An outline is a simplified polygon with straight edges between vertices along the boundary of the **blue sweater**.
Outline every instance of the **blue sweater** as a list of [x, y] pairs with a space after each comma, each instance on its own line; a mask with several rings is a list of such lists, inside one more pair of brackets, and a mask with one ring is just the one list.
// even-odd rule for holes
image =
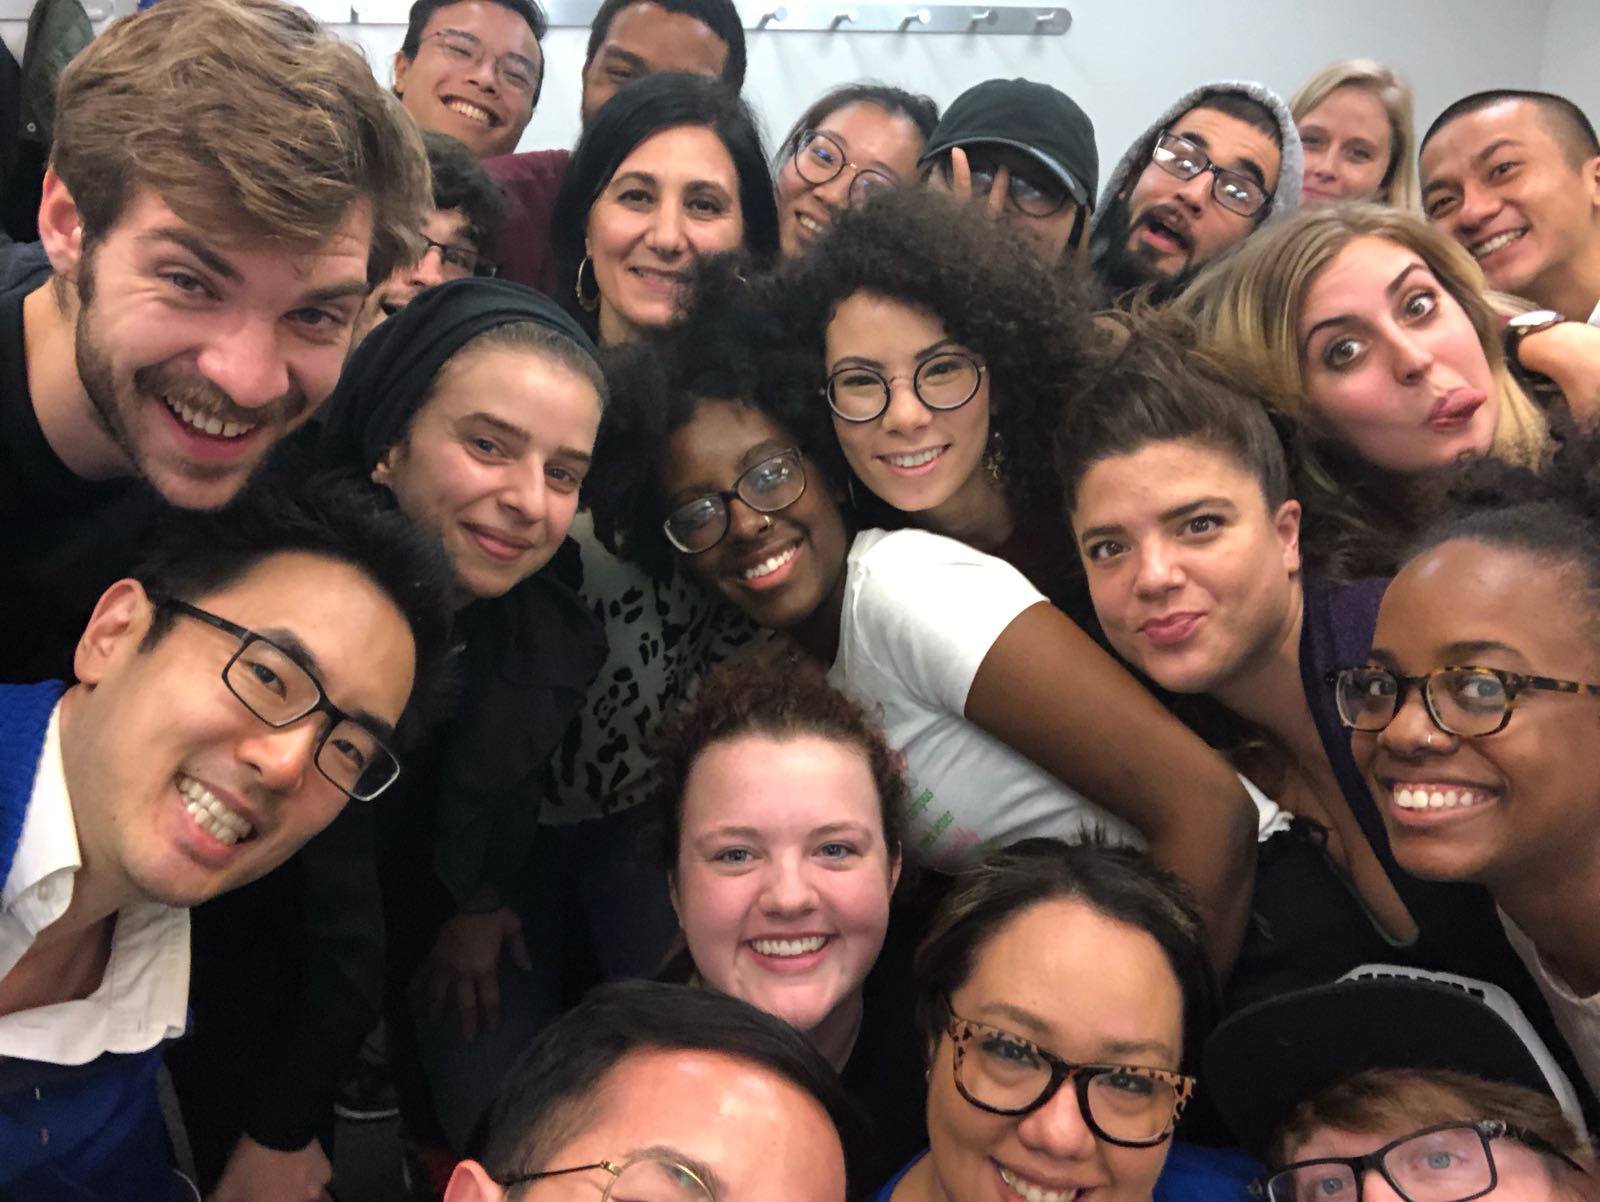
[[[170, 1155], [154, 1083], [160, 1060], [160, 1047], [132, 1055], [107, 1054], [84, 1066], [66, 1066], [0, 1057], [0, 1197], [10, 1202], [154, 1202], [172, 1197]], [[0, 687], [0, 883], [10, 876], [50, 717], [65, 687], [58, 681], [34, 685]]]

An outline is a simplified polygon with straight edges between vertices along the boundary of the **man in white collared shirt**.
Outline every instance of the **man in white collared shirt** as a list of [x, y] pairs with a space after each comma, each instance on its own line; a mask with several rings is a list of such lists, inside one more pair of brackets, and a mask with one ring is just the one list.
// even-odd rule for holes
[[8, 1199], [165, 1197], [168, 1157], [152, 1084], [162, 1042], [182, 1032], [188, 981], [188, 907], [266, 874], [327, 825], [351, 797], [369, 801], [398, 775], [395, 731], [413, 693], [429, 691], [446, 646], [449, 571], [434, 543], [355, 485], [318, 485], [293, 497], [265, 484], [228, 511], [178, 518], [137, 577], [116, 582], [101, 598], [75, 651], [76, 683], [0, 687], [0, 1194]]

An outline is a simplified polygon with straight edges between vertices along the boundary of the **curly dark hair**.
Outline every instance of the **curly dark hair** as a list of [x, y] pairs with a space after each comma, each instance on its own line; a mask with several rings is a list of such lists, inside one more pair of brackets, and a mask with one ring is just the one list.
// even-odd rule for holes
[[1448, 542], [1463, 538], [1524, 553], [1545, 564], [1574, 571], [1588, 595], [1584, 609], [1590, 616], [1590, 634], [1600, 643], [1600, 432], [1573, 436], [1560, 445], [1549, 464], [1539, 471], [1494, 459], [1481, 459], [1459, 470], [1447, 492], [1451, 508], [1411, 541], [1406, 561]]
[[657, 796], [663, 823], [662, 855], [669, 872], [677, 865], [686, 782], [695, 763], [710, 745], [746, 736], [763, 736], [779, 740], [813, 736], [851, 747], [866, 759], [878, 798], [885, 846], [891, 857], [899, 855], [902, 846], [908, 787], [883, 734], [882, 724], [862, 706], [829, 684], [821, 667], [807, 661], [754, 658], [720, 665], [706, 677], [694, 699], [664, 719], [653, 741], [659, 790]]
[[787, 338], [748, 260], [734, 254], [703, 260], [681, 320], [670, 328], [603, 354], [612, 398], [584, 491], [601, 541], [620, 556], [662, 579], [670, 569], [673, 554], [660, 527], [666, 515], [659, 483], [666, 440], [691, 419], [700, 400], [738, 401], [757, 409], [795, 436], [795, 445], [806, 455], [813, 486], [841, 491], [833, 464], [840, 461], [831, 426], [797, 430], [790, 416], [818, 398], [818, 360]]
[[1000, 438], [1002, 483], [1015, 509], [1059, 514], [1060, 488], [1050, 457], [1051, 435], [1082, 362], [1088, 313], [1071, 284], [1040, 263], [1016, 237], [943, 195], [922, 188], [892, 189], [841, 215], [809, 254], [781, 265], [768, 284], [782, 327], [809, 355], [814, 365], [811, 390], [783, 423], [817, 447], [828, 447], [828, 463], [841, 479], [850, 479], [823, 395], [825, 332], [839, 304], [862, 290], [902, 302], [936, 316], [950, 336], [981, 356], [989, 368], [993, 429]]

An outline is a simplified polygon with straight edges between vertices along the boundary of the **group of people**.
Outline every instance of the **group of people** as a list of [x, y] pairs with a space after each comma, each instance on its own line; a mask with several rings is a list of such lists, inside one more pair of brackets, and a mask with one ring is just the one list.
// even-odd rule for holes
[[744, 99], [744, 26], [729, 0], [604, 0], [582, 63], [583, 128], [574, 148], [514, 154], [543, 84], [545, 16], [531, 0], [417, 0], [388, 80], [313, 18], [281, 0], [161, 0], [96, 37], [62, 71], [34, 244], [6, 248], [0, 287], [0, 1199], [331, 1199], [333, 1116], [400, 1112], [410, 1196], [455, 1201], [597, 1197], [607, 1202], [1023, 1202], [1600, 1199], [1600, 821], [1600, 140], [1578, 106], [1545, 92], [1482, 91], [1450, 105], [1418, 139], [1402, 78], [1371, 60], [1334, 63], [1285, 100], [1257, 81], [1205, 83], [1173, 101], [1102, 180], [1089, 99], [1028, 80], [986, 80], [949, 103], [869, 80], [828, 91], [771, 148]]

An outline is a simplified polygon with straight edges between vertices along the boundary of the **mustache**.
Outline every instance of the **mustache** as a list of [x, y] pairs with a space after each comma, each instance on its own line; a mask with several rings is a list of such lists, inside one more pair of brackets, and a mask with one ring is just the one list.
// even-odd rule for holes
[[222, 389], [202, 376], [159, 363], [138, 369], [133, 374], [133, 385], [141, 394], [158, 397], [225, 423], [231, 422], [245, 425], [290, 426], [307, 413], [310, 407], [308, 398], [303, 390], [293, 386], [283, 394], [262, 405], [240, 406]]

